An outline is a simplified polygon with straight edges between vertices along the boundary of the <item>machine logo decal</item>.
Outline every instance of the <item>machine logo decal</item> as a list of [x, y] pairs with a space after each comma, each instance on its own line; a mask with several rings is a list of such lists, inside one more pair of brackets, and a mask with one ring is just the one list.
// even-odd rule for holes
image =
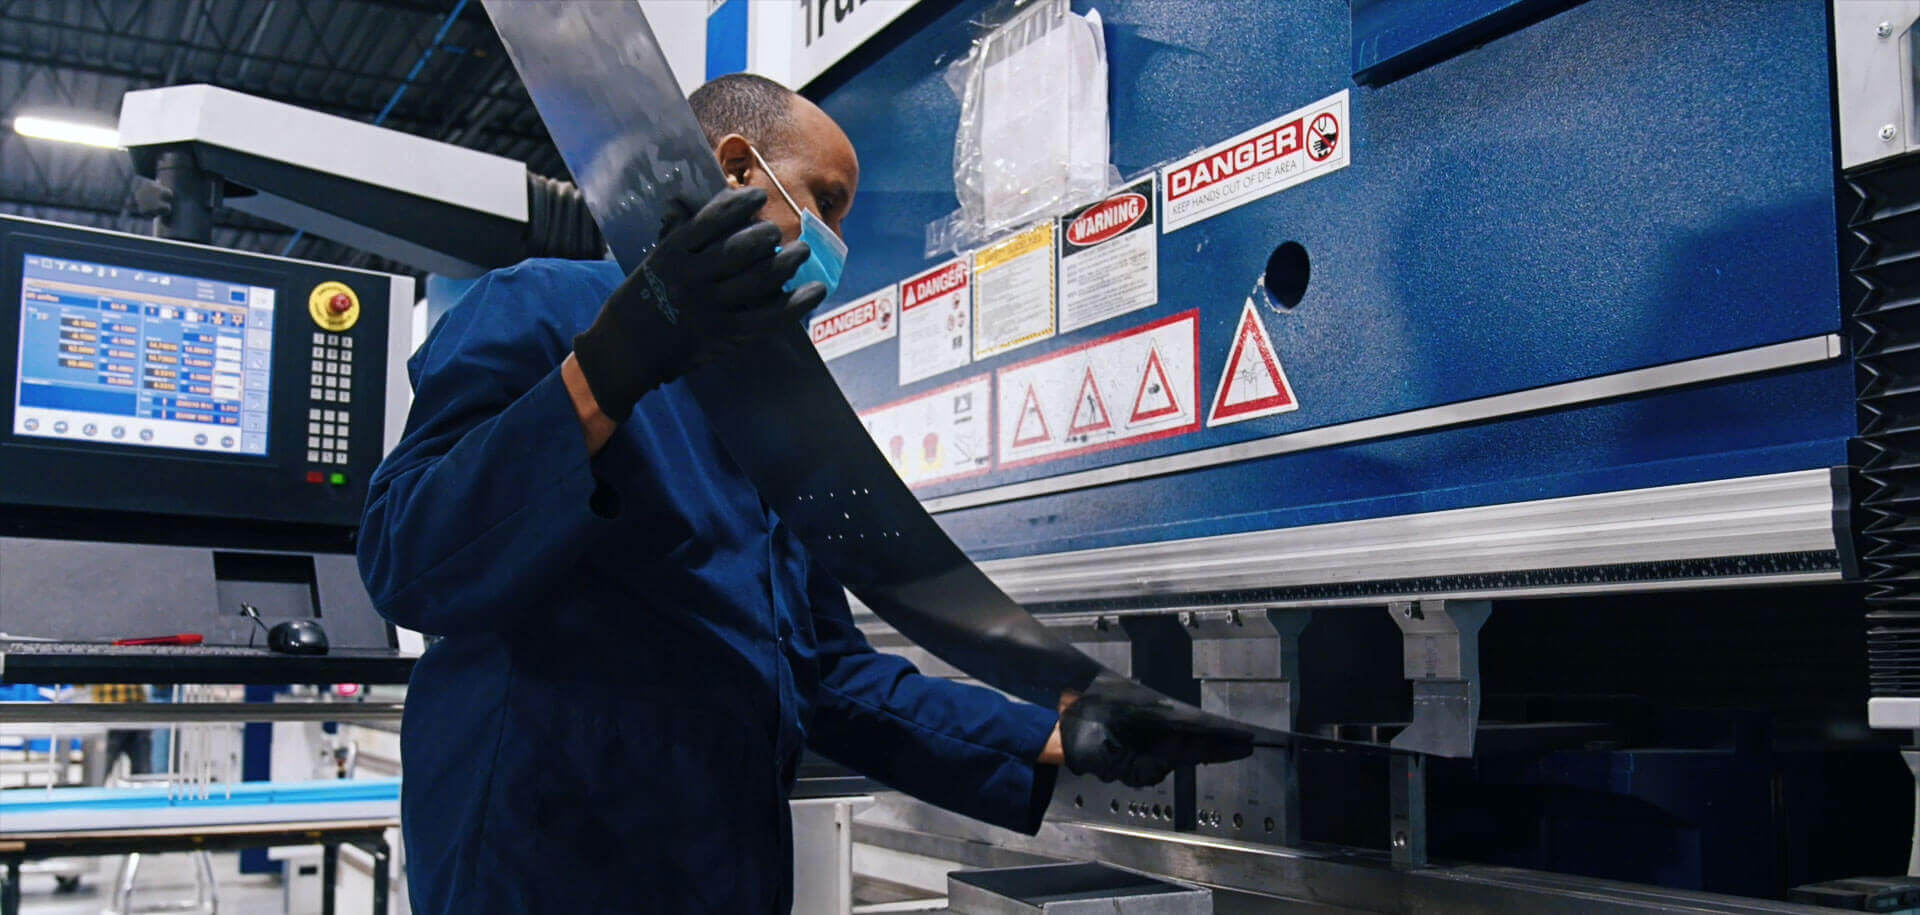
[[1250, 298], [1242, 311], [1206, 424], [1213, 427], [1297, 410], [1299, 405], [1269, 336]]
[[1143, 194], [1131, 192], [1115, 196], [1085, 211], [1068, 226], [1066, 240], [1077, 246], [1091, 246], [1115, 237], [1134, 225], [1150, 212], [1147, 198]]
[[1350, 162], [1349, 144], [1342, 142], [1348, 115], [1348, 92], [1344, 90], [1167, 166], [1161, 170], [1163, 232], [1170, 232], [1347, 166]]
[[[1003, 469], [1191, 432], [1200, 428], [1197, 348], [1198, 310], [1191, 310], [998, 370], [999, 467]], [[1108, 396], [1126, 397], [1130, 391], [1132, 399], [1113, 404]]]

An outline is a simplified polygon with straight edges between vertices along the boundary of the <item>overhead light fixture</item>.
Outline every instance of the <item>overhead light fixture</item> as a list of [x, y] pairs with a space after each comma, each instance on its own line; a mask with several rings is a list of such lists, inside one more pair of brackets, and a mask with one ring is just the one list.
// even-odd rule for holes
[[18, 116], [13, 119], [13, 131], [22, 136], [110, 149], [121, 149], [118, 133], [115, 128], [45, 117], [31, 116]]

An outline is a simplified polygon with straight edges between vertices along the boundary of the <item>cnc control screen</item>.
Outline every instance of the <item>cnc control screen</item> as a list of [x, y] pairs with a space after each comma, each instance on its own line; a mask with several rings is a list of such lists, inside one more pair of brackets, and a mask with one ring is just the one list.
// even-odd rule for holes
[[234, 281], [179, 275], [28, 253], [24, 256], [13, 434], [75, 441], [253, 455], [266, 455], [275, 290]]

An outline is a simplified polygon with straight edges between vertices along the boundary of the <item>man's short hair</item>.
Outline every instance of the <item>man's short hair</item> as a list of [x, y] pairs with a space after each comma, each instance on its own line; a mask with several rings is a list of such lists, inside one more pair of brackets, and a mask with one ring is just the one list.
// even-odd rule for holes
[[742, 72], [720, 76], [695, 89], [688, 99], [710, 145], [715, 147], [728, 134], [739, 134], [754, 143], [764, 154], [772, 155], [786, 144], [792, 132], [791, 107], [795, 92], [770, 79], [754, 74]]

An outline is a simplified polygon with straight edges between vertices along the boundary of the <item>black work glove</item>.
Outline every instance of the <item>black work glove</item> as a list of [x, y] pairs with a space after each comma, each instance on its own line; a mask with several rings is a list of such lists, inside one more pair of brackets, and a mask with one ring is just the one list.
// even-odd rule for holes
[[1060, 729], [1066, 767], [1075, 774], [1092, 774], [1104, 781], [1118, 781], [1135, 788], [1156, 785], [1179, 764], [1225, 762], [1244, 758], [1252, 754], [1252, 736], [1248, 731], [1214, 726], [1178, 718], [1166, 707], [1088, 694], [1073, 702], [1061, 716]]
[[683, 203], [671, 202], [657, 245], [606, 301], [592, 326], [574, 338], [574, 356], [596, 402], [606, 416], [622, 421], [646, 392], [677, 378], [728, 349], [804, 317], [826, 297], [825, 285], [811, 282], [790, 294], [780, 291], [810, 254], [807, 244], [798, 241], [777, 251], [782, 235], [776, 226], [755, 219], [766, 200], [765, 192], [755, 187], [721, 191], [695, 213]]

